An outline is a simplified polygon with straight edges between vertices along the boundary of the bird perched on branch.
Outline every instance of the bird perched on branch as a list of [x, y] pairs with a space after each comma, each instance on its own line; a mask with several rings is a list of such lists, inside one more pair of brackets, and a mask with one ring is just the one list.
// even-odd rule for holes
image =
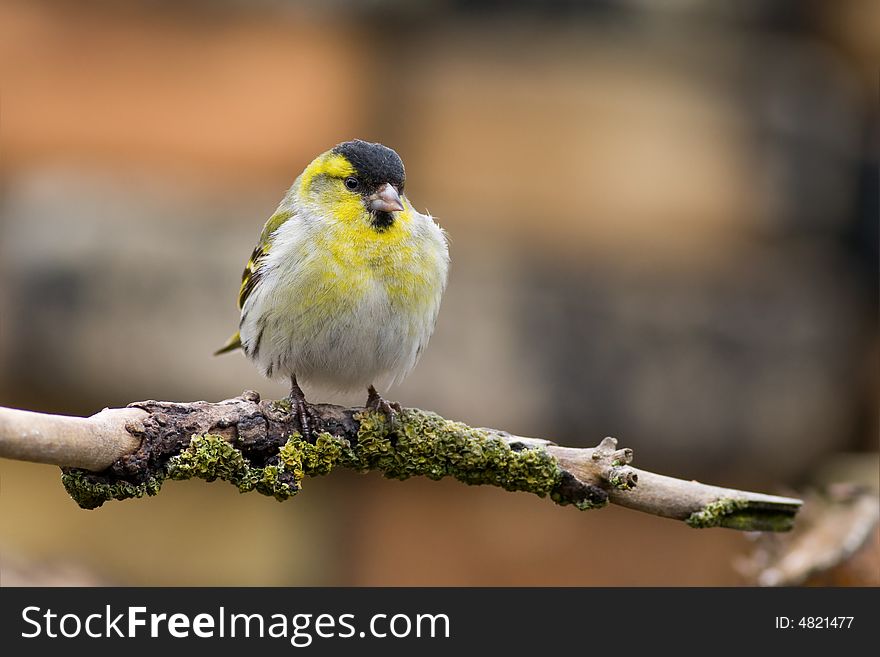
[[398, 153], [380, 144], [357, 140], [340, 143], [311, 162], [293, 184], [265, 226], [243, 274], [238, 300], [241, 311], [239, 330], [217, 354], [241, 348], [267, 378], [289, 377], [291, 388], [289, 398], [306, 436], [311, 432], [308, 411], [300, 380], [341, 391], [364, 387], [368, 389], [367, 407], [384, 412], [391, 422], [400, 406], [381, 397], [373, 384], [387, 385], [401, 381], [413, 368], [432, 333], [446, 282], [449, 260], [446, 236], [430, 215], [418, 213], [404, 194], [405, 170]]

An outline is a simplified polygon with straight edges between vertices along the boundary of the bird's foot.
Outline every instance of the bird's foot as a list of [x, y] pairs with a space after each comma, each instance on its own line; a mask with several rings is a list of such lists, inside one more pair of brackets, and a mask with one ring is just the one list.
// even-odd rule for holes
[[368, 399], [366, 405], [367, 409], [376, 411], [384, 414], [389, 423], [391, 431], [396, 431], [397, 425], [397, 414], [402, 412], [402, 408], [399, 403], [386, 400], [379, 395], [374, 386], [371, 385], [368, 389]]
[[288, 399], [291, 404], [291, 410], [296, 417], [300, 425], [302, 438], [307, 442], [311, 442], [312, 432], [312, 415], [307, 403], [303, 392], [299, 386], [295, 377], [291, 377], [291, 390]]

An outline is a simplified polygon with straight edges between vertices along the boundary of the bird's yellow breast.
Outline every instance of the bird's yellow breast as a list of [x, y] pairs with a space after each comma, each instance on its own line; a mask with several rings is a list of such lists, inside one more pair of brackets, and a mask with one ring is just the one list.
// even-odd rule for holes
[[394, 222], [383, 230], [377, 230], [364, 220], [362, 204], [357, 210], [357, 216], [349, 220], [344, 213], [337, 213], [337, 219], [316, 236], [309, 253], [303, 253], [302, 257], [312, 259], [314, 275], [307, 285], [305, 303], [321, 306], [328, 310], [335, 308], [340, 310], [356, 307], [366, 298], [374, 298], [377, 293], [387, 298], [388, 304], [402, 314], [422, 312], [433, 303], [437, 277], [436, 260], [424, 251], [429, 245], [414, 239], [412, 210], [408, 204], [404, 211], [395, 214]]

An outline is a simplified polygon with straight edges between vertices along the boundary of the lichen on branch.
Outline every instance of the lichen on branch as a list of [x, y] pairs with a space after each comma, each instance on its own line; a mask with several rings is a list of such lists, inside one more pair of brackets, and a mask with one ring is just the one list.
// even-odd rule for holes
[[[197, 478], [207, 481], [221, 480], [231, 483], [242, 493], [254, 491], [283, 501], [299, 493], [306, 477], [326, 474], [339, 466], [363, 472], [378, 469], [385, 477], [403, 480], [413, 476], [424, 476], [435, 480], [450, 476], [468, 484], [490, 484], [512, 491], [525, 491], [544, 497], [561, 488], [562, 472], [555, 458], [543, 450], [525, 447], [518, 449], [485, 431], [447, 420], [433, 413], [408, 408], [398, 416], [394, 432], [389, 431], [388, 420], [381, 414], [365, 411], [357, 414], [358, 430], [354, 442], [322, 431], [313, 444], [306, 441], [294, 430], [279, 450], [262, 464], [255, 463], [232, 441], [221, 435], [209, 433], [192, 436], [187, 447], [150, 472], [146, 479], [139, 483], [116, 479], [106, 473], [96, 474], [67, 469], [63, 476], [64, 486], [82, 508], [95, 508], [107, 501], [157, 494], [165, 478], [177, 480]], [[560, 504], [579, 503], [563, 493], [553, 497]]]

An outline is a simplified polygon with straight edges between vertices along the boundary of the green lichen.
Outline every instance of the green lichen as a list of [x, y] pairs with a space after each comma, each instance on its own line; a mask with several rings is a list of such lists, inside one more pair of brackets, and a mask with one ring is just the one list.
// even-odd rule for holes
[[306, 476], [326, 475], [341, 461], [351, 463], [354, 457], [347, 441], [333, 436], [328, 433], [320, 433], [314, 444], [301, 439], [300, 435], [295, 433], [279, 451], [279, 458], [287, 470], [294, 473], [299, 481]]
[[794, 514], [789, 510], [781, 510], [775, 507], [766, 507], [747, 500], [725, 498], [706, 505], [701, 511], [694, 513], [684, 521], [692, 527], [697, 528], [722, 527], [746, 531], [764, 531], [783, 532], [790, 531], [794, 525]]
[[194, 436], [186, 450], [169, 460], [166, 469], [168, 477], [178, 480], [196, 478], [212, 481], [219, 479], [233, 483], [241, 493], [255, 491], [281, 501], [286, 500], [301, 490], [303, 479], [307, 476], [327, 474], [350, 449], [346, 441], [324, 433], [320, 434], [314, 444], [308, 443], [295, 432], [280, 449], [277, 462], [261, 467], [253, 465], [241, 452], [221, 436], [209, 434]]
[[434, 480], [449, 476], [468, 484], [489, 484], [513, 491], [526, 491], [542, 497], [549, 494], [558, 504], [574, 504], [580, 509], [596, 508], [598, 499], [580, 499], [582, 494], [561, 488], [562, 473], [555, 458], [542, 449], [512, 449], [509, 444], [491, 432], [444, 419], [432, 413], [418, 410], [405, 410], [397, 416], [393, 432], [384, 414], [363, 411], [357, 418], [360, 423], [356, 444], [352, 446], [346, 439], [322, 432], [312, 444], [295, 432], [268, 463], [256, 466], [241, 450], [222, 436], [213, 434], [194, 435], [185, 450], [170, 459], [146, 483], [138, 485], [77, 471], [65, 473], [65, 487], [83, 508], [95, 508], [107, 500], [154, 495], [166, 477], [176, 480], [198, 478], [207, 481], [223, 480], [232, 483], [241, 493], [253, 491], [284, 501], [300, 491], [305, 477], [328, 474], [337, 465], [363, 471], [378, 469], [388, 478], [405, 479], [414, 476], [425, 476]]
[[560, 482], [561, 472], [555, 459], [543, 450], [527, 449], [514, 451], [507, 443], [485, 431], [447, 420], [435, 414], [409, 408], [398, 415], [392, 442], [387, 421], [383, 415], [372, 412], [361, 413], [358, 417], [360, 423], [356, 453], [358, 467], [364, 470], [378, 468], [387, 478], [404, 479], [420, 475], [436, 480], [448, 475], [468, 484], [489, 484], [513, 491], [527, 491], [543, 497], [556, 489]]
[[621, 490], [632, 490], [635, 486], [635, 480], [629, 469], [625, 466], [613, 466], [610, 471], [608, 478], [609, 483], [615, 488]]
[[159, 476], [151, 476], [144, 482], [140, 484], [134, 484], [124, 481], [110, 481], [105, 477], [93, 474], [83, 470], [70, 469], [62, 472], [62, 482], [67, 492], [82, 509], [96, 509], [111, 500], [121, 500], [156, 495], [161, 488], [163, 477]]
[[792, 512], [776, 511], [765, 509], [749, 509], [745, 511], [735, 513], [722, 519], [720, 526], [727, 528], [746, 531], [788, 532], [794, 527], [794, 516]]
[[300, 489], [300, 481], [294, 477], [291, 479], [284, 476], [286, 473], [284, 468], [276, 465], [269, 465], [263, 468], [253, 468], [260, 471], [252, 489], [238, 489], [242, 492], [248, 492], [254, 490], [261, 494], [273, 497], [279, 501], [283, 501], [295, 495]]
[[600, 499], [595, 499], [585, 495], [576, 499], [572, 499], [562, 494], [557, 490], [551, 491], [550, 497], [553, 502], [561, 506], [574, 505], [578, 510], [585, 511], [601, 508], [608, 505], [608, 497], [606, 496]]
[[283, 398], [281, 399], [272, 401], [270, 404], [270, 407], [274, 412], [283, 414], [288, 415], [292, 412], [293, 408], [291, 400], [287, 398]]
[[730, 523], [743, 511], [747, 509], [749, 505], [748, 501], [739, 499], [729, 498], [723, 498], [706, 505], [702, 510], [693, 513], [684, 521], [690, 526], [694, 528], [706, 528], [724, 526], [730, 526]]
[[247, 460], [242, 453], [221, 436], [212, 434], [193, 436], [187, 449], [171, 459], [166, 466], [167, 477], [177, 480], [197, 478], [210, 482], [220, 479], [229, 482], [238, 487], [241, 492], [253, 490], [263, 475], [262, 468], [253, 467]]

